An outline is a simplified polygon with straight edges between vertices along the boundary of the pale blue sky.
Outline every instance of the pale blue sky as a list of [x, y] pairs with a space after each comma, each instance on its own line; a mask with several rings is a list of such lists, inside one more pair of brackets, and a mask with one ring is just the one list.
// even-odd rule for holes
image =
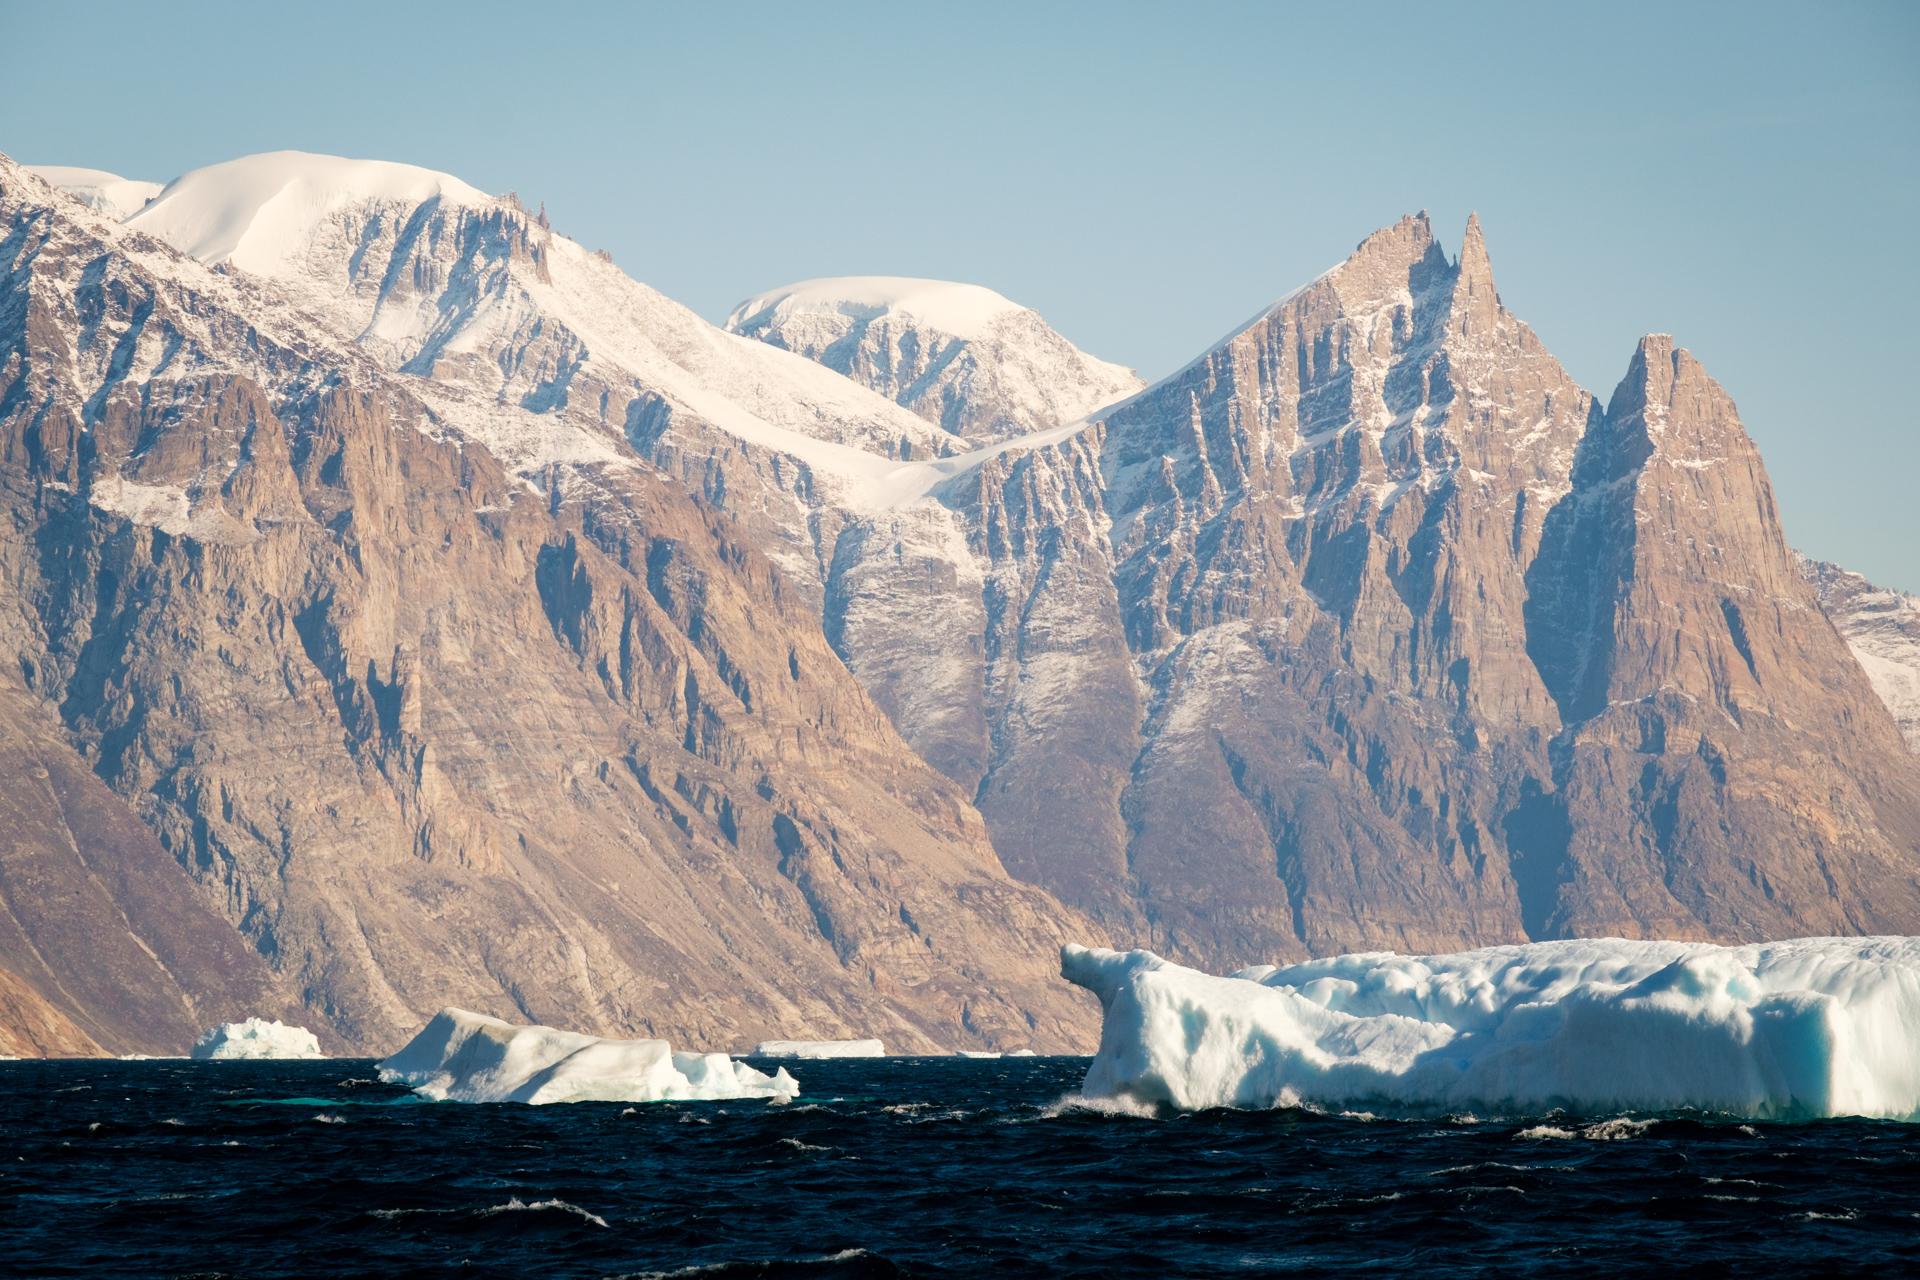
[[765, 5], [52, 4], [2, 0], [8, 48], [0, 81], [0, 150], [26, 162], [84, 165], [155, 180], [238, 155], [284, 147], [418, 163], [546, 205], [557, 226], [713, 320], [750, 293], [813, 275], [896, 273], [980, 282], [1038, 309], [1076, 344], [1154, 377], [1170, 371], [1260, 306], [1337, 261], [1370, 231], [1424, 206], [1454, 244], [1471, 209], [1480, 211], [1503, 298], [1590, 389], [1609, 395], [1642, 332], [1671, 331], [1728, 387], [1764, 452], [1792, 542], [1891, 585], [1920, 592], [1920, 430], [1912, 310], [1920, 289], [1920, 4], [1299, 5]]

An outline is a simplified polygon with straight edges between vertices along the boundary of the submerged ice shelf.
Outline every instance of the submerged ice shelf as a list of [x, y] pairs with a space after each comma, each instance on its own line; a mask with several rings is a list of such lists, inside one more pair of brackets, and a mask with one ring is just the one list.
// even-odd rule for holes
[[797, 1082], [783, 1069], [770, 1077], [722, 1054], [674, 1053], [667, 1041], [606, 1039], [539, 1026], [520, 1026], [455, 1008], [442, 1009], [405, 1047], [378, 1065], [382, 1080], [411, 1084], [419, 1094], [437, 1100], [542, 1104], [581, 1101], [650, 1101], [752, 1098], [791, 1098], [799, 1093]]
[[1310, 1105], [1408, 1111], [1537, 1114], [1559, 1106], [1578, 1112], [1691, 1108], [1762, 1118], [1853, 1116], [1920, 1120], [1920, 938], [1817, 938], [1735, 947], [1696, 943], [1577, 940], [1500, 947], [1444, 956], [1350, 955], [1216, 978], [1145, 952], [1063, 947], [1062, 975], [1100, 997], [1104, 1015], [1100, 1049], [1085, 1078], [1085, 1095], [1184, 1109]]

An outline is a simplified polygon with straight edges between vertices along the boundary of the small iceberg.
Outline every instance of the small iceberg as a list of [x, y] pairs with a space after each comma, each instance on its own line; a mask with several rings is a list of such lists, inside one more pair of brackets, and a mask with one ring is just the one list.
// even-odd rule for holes
[[1171, 963], [1149, 952], [1063, 947], [1062, 976], [1099, 996], [1104, 1012], [1101, 1045], [1082, 1086], [1087, 1097], [1180, 1109], [1305, 1105], [1425, 1113], [1538, 1114], [1557, 1107], [1584, 1114], [1690, 1108], [1759, 1118], [1854, 1116], [1920, 1121], [1920, 938], [1809, 938], [1748, 946], [1609, 940], [1556, 941], [1437, 956], [1349, 955], [1216, 977]]
[[417, 1093], [430, 1099], [469, 1102], [522, 1102], [535, 1105], [584, 1101], [635, 1102], [764, 1098], [786, 1101], [798, 1095], [799, 1086], [783, 1068], [770, 1077], [720, 1054], [674, 1053], [667, 1041], [606, 1039], [539, 1026], [521, 1026], [456, 1008], [443, 1009], [404, 1047], [378, 1065], [381, 1080], [412, 1085]]
[[996, 1051], [980, 1051], [958, 1050], [953, 1056], [965, 1059], [1000, 1059], [1003, 1055]]
[[882, 1042], [877, 1039], [830, 1041], [800, 1041], [778, 1040], [760, 1042], [748, 1057], [816, 1059], [843, 1058], [875, 1058], [885, 1056]]
[[190, 1051], [190, 1058], [198, 1060], [320, 1059], [325, 1057], [313, 1033], [304, 1028], [249, 1016], [244, 1022], [222, 1024], [207, 1031], [197, 1038]]

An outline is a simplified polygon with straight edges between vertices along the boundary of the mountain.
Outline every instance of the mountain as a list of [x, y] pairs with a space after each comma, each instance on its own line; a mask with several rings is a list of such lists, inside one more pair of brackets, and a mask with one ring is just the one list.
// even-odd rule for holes
[[973, 629], [989, 748], [954, 770], [951, 722], [901, 719], [907, 739], [976, 793], [1006, 865], [1158, 951], [1210, 966], [1373, 948], [1439, 952], [1504, 941], [1579, 935], [1732, 939], [1913, 929], [1920, 923], [1920, 771], [1784, 546], [1766, 473], [1725, 392], [1664, 335], [1644, 340], [1608, 403], [1581, 389], [1499, 299], [1477, 219], [1450, 260], [1423, 214], [1367, 238], [1352, 256], [1174, 374], [1073, 431], [1000, 452], [936, 490], [966, 532], [972, 566], [956, 565], [943, 620], [980, 591]]
[[819, 281], [743, 305], [729, 334], [633, 280], [520, 205], [424, 169], [277, 152], [183, 175], [120, 226], [15, 168], [0, 169], [10, 293], [0, 312], [0, 459], [14, 519], [0, 546], [11, 601], [0, 635], [35, 704], [280, 984], [343, 1045], [380, 1046], [447, 1001], [513, 1018], [727, 1049], [750, 1039], [875, 1034], [900, 1047], [1083, 1047], [1094, 1023], [1051, 974], [1059, 940], [1110, 937], [1210, 968], [1363, 948], [1440, 953], [1493, 942], [1596, 934], [1723, 939], [1920, 930], [1920, 765], [1783, 542], [1766, 473], [1725, 392], [1669, 337], [1645, 338], [1608, 401], [1581, 389], [1499, 299], [1477, 219], [1455, 258], [1412, 216], [1156, 385], [1080, 412], [1032, 399], [1059, 349], [1002, 331], [998, 296], [961, 287]]
[[[918, 759], [828, 646], [809, 593], [756, 547], [748, 529], [635, 453], [724, 437], [734, 460], [776, 471], [797, 455], [856, 459], [851, 482], [883, 485], [903, 437], [936, 458], [945, 433], [810, 361], [719, 332], [501, 199], [425, 170], [283, 153], [185, 174], [122, 226], [1, 158], [0, 490], [10, 514], [0, 541], [0, 649], [27, 686], [9, 720], [47, 716], [94, 780], [140, 821], [203, 906], [334, 1048], [386, 1052], [444, 1004], [606, 1035], [660, 1034], [687, 1048], [737, 1049], [763, 1038], [878, 1036], [897, 1049], [1081, 1047], [1098, 1021], [1054, 976], [1057, 946], [1093, 926], [1002, 868], [966, 793]], [[68, 818], [83, 862], [115, 848]]]
[[737, 306], [726, 323], [727, 330], [803, 355], [888, 397], [955, 436], [996, 440], [1074, 421], [1146, 386], [1131, 370], [1089, 357], [1049, 327], [1038, 314], [978, 285], [885, 276], [815, 279], [763, 293]]
[[1910, 748], [1920, 754], [1920, 597], [1875, 586], [1862, 576], [1834, 564], [1796, 556], [1800, 570], [1817, 591], [1819, 600], [1883, 702], [1887, 705]]

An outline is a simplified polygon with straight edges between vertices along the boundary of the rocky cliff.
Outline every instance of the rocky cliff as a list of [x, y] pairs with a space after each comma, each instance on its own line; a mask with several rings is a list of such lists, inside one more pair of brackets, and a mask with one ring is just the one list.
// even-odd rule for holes
[[[901, 1049], [1082, 1047], [1097, 1020], [1052, 974], [1058, 943], [1090, 927], [1043, 892], [1006, 875], [965, 792], [920, 761], [827, 645], [814, 607], [728, 517], [634, 455], [624, 434], [642, 392], [586, 394], [593, 368], [577, 339], [525, 315], [514, 281], [539, 278], [551, 236], [511, 200], [455, 209], [451, 187], [370, 223], [414, 254], [346, 257], [375, 275], [364, 294], [333, 295], [231, 260], [309, 261], [332, 241], [255, 238], [207, 267], [136, 226], [119, 227], [0, 159], [0, 487], [11, 516], [0, 539], [0, 650], [26, 685], [9, 723], [50, 716], [98, 786], [137, 815], [197, 904], [336, 1049], [385, 1052], [445, 1003], [602, 1034], [660, 1034], [688, 1046], [737, 1050], [760, 1038], [874, 1035]], [[687, 387], [686, 364], [756, 346], [723, 336], [722, 346], [652, 358], [668, 391]], [[475, 331], [526, 339], [484, 386]], [[352, 341], [381, 306], [425, 326], [424, 339], [393, 320]], [[77, 935], [46, 959], [56, 974], [77, 968]], [[138, 1047], [180, 1049], [181, 1027], [168, 1025]], [[70, 823], [84, 861], [112, 851]], [[784, 383], [772, 397], [796, 420], [809, 411]], [[7, 952], [0, 960], [43, 998], [50, 991]], [[448, 302], [447, 276], [464, 279], [466, 312]], [[176, 977], [197, 1001], [200, 968]], [[308, 172], [309, 207], [327, 207]]]
[[[1353, 256], [1178, 372], [1072, 435], [998, 453], [935, 491], [966, 530], [983, 605], [977, 617], [985, 746], [955, 777], [974, 786], [1007, 865], [1157, 949], [1211, 966], [1358, 949], [1435, 950], [1566, 935], [1742, 939], [1836, 932], [1909, 932], [1920, 925], [1920, 772], [1784, 546], [1765, 471], [1726, 394], [1670, 338], [1647, 338], [1608, 403], [1581, 389], [1500, 300], [1477, 220], [1450, 259], [1421, 215], [1368, 238]], [[955, 721], [902, 722], [936, 762], [954, 758]]]

